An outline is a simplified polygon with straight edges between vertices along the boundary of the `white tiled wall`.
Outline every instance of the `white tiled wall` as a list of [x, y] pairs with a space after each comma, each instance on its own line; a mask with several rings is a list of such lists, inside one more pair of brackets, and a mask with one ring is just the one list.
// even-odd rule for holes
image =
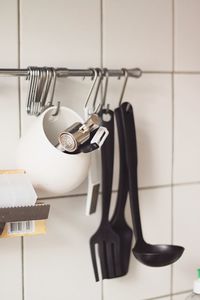
[[[112, 68], [131, 67], [140, 67], [144, 72], [141, 79], [129, 79], [124, 99], [130, 101], [134, 107], [137, 133], [139, 157], [139, 180], [142, 222], [146, 239], [153, 243], [177, 243], [186, 247], [184, 255], [173, 267], [149, 268], [142, 265], [131, 256], [130, 271], [126, 277], [106, 281], [102, 284], [95, 284], [88, 243], [90, 237], [98, 227], [100, 215], [100, 204], [97, 214], [89, 218], [84, 216], [86, 192], [86, 183], [69, 195], [49, 201], [51, 209], [47, 235], [22, 239], [1, 240], [0, 262], [1, 266], [1, 281], [0, 298], [4, 300], [19, 300], [68, 299], [78, 300], [87, 299], [108, 300], [112, 299], [121, 300], [168, 299], [179, 300], [184, 299], [192, 287], [195, 271], [200, 265], [199, 245], [200, 173], [200, 140], [199, 136], [200, 128], [200, 45], [199, 14], [200, 2], [195, 0], [50, 0], [0, 0], [0, 34], [1, 38], [0, 59], [0, 67], [17, 67], [20, 63], [23, 68], [32, 65], [65, 66], [71, 68], [87, 68], [101, 65]], [[25, 108], [27, 88], [27, 82], [22, 78], [20, 87], [21, 97], [19, 106], [19, 90], [17, 78], [0, 78], [0, 120], [1, 130], [0, 169], [15, 167], [15, 150], [18, 140], [21, 126], [22, 136], [35, 119], [26, 115]], [[83, 105], [91, 83], [90, 79], [78, 79], [57, 79], [55, 99], [83, 114]], [[113, 108], [117, 105], [122, 81], [110, 78], [108, 90], [108, 100]], [[118, 152], [116, 143], [116, 153], [115, 174], [113, 188], [113, 201], [115, 200], [118, 181]], [[127, 217], [130, 223], [130, 214], [127, 206]], [[172, 181], [175, 185], [172, 191]]]

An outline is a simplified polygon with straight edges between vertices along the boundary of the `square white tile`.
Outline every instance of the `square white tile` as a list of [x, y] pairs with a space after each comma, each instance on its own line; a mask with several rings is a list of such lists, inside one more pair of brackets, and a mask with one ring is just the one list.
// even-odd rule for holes
[[104, 65], [112, 68], [119, 67], [139, 67], [145, 70], [172, 70], [172, 10], [171, 1], [155, 0], [148, 1], [142, 0], [117, 0], [119, 1], [112, 0], [110, 1], [103, 1], [103, 59]]
[[[129, 101], [133, 106], [135, 119], [138, 148], [138, 166], [139, 186], [144, 187], [170, 184], [171, 178], [172, 134], [172, 112], [171, 89], [171, 76], [154, 74], [148, 75], [144, 74], [140, 79], [134, 79], [130, 78], [128, 82], [124, 97], [124, 101]], [[108, 88], [107, 103], [110, 103], [113, 109], [117, 107], [119, 97], [123, 82], [116, 79], [110, 79]], [[118, 170], [119, 166], [117, 133], [116, 132], [115, 155], [115, 167], [113, 189], [116, 190], [118, 186]]]
[[200, 35], [199, 33], [200, 21], [199, 17], [200, 3], [198, 0], [175, 0], [175, 69], [178, 70], [195, 71], [200, 70], [200, 60], [199, 56], [200, 48]]
[[63, 0], [53, 1], [43, 0], [41, 1], [21, 0], [21, 63], [23, 67], [34, 65], [76, 68], [87, 68], [99, 64], [100, 48], [100, 5], [98, 0], [89, 0], [83, 1], [75, 0]]
[[[145, 299], [150, 299], [152, 298], [170, 294], [170, 267], [154, 268], [143, 265], [135, 259], [131, 252], [131, 258], [129, 272], [126, 276], [120, 278], [104, 281], [104, 300], [113, 299], [119, 300], [123, 299], [130, 300], [134, 298], [138, 300]], [[143, 190], [139, 192], [140, 197], [141, 217], [145, 240], [150, 243], [170, 243], [171, 239], [171, 192], [169, 188], [164, 188], [160, 189], [155, 189]], [[131, 224], [129, 205], [127, 205], [127, 221]], [[113, 201], [115, 198], [117, 194], [113, 193]]]
[[193, 282], [197, 276], [196, 269], [200, 268], [199, 261], [200, 244], [199, 241], [199, 216], [200, 204], [199, 200], [200, 194], [200, 185], [190, 185], [186, 186], [174, 187], [174, 202], [173, 206], [174, 210], [173, 214], [174, 214], [174, 244], [180, 244], [185, 247], [185, 251], [181, 259], [174, 265], [173, 270], [173, 293], [177, 292], [191, 290], [193, 287]]
[[199, 88], [200, 84], [200, 76], [196, 75], [175, 75], [175, 105], [174, 114], [175, 118], [174, 123], [174, 179], [175, 182], [185, 182], [200, 181], [200, 158], [199, 154], [200, 150], [200, 139], [198, 138], [200, 129], [200, 122], [199, 118], [200, 110], [200, 104], [199, 102], [200, 92]]
[[1, 0], [0, 5], [0, 34], [1, 38], [0, 63], [0, 68], [16, 68], [17, 66], [18, 52], [17, 53], [18, 47], [18, 30], [17, 9], [17, 0]]
[[84, 197], [71, 197], [50, 201], [51, 207], [49, 219], [47, 223], [47, 234], [43, 236], [25, 238], [24, 246], [25, 250], [24, 258], [25, 278], [25, 298], [30, 300], [57, 299], [61, 300], [70, 299], [78, 300], [85, 299], [101, 299], [101, 284], [95, 282], [90, 254], [89, 241], [90, 237], [96, 230], [99, 224], [99, 216], [95, 215], [88, 217], [84, 217]]

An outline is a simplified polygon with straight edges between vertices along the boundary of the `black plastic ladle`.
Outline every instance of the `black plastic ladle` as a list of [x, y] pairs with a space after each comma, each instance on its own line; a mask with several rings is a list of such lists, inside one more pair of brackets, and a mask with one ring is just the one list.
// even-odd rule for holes
[[129, 190], [130, 200], [131, 212], [136, 243], [132, 251], [137, 260], [144, 264], [148, 266], [155, 267], [159, 267], [168, 265], [173, 263], [179, 259], [184, 251], [184, 247], [173, 245], [154, 245], [146, 243], [143, 237], [140, 214], [139, 203], [138, 191], [137, 172], [137, 154], [136, 133], [135, 128], [133, 111], [132, 107], [130, 103], [124, 102], [121, 106], [121, 111], [123, 122], [123, 128], [124, 132], [127, 164], [128, 168], [129, 180]]

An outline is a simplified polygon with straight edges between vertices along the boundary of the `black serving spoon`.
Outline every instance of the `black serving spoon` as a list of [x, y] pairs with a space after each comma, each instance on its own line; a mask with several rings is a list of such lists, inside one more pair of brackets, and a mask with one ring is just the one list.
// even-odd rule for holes
[[146, 243], [143, 237], [141, 222], [139, 204], [138, 190], [137, 173], [137, 154], [136, 133], [135, 128], [133, 111], [132, 107], [130, 103], [125, 102], [121, 106], [121, 111], [123, 122], [123, 127], [125, 140], [126, 150], [126, 156], [128, 169], [129, 179], [129, 186], [130, 202], [132, 218], [135, 237], [136, 242], [134, 247], [132, 251], [135, 257], [142, 263], [149, 266], [154, 267], [159, 267], [168, 265], [173, 263], [179, 259], [184, 251], [184, 247], [173, 245], [154, 245]]
[[127, 199], [128, 193], [128, 171], [126, 163], [125, 144], [123, 130], [123, 126], [121, 114], [119, 106], [114, 112], [117, 125], [118, 137], [119, 143], [120, 165], [119, 180], [117, 197], [115, 209], [112, 218], [110, 222], [113, 229], [116, 231], [120, 238], [120, 244], [121, 254], [120, 252], [121, 257], [120, 262], [121, 262], [120, 273], [116, 274], [116, 277], [123, 276], [127, 274], [129, 266], [130, 256], [132, 244], [132, 240], [133, 234], [132, 229], [128, 225], [125, 219], [125, 207]]

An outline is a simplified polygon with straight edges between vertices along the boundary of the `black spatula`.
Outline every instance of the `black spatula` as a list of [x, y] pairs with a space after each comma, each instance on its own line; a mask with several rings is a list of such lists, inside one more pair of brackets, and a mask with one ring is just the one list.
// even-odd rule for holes
[[102, 161], [102, 216], [100, 225], [98, 229], [95, 234], [91, 237], [90, 242], [91, 255], [96, 281], [98, 281], [99, 277], [97, 265], [97, 260], [95, 250], [95, 245], [98, 245], [98, 249], [101, 268], [102, 274], [103, 279], [108, 278], [113, 278], [117, 274], [121, 272], [120, 267], [120, 239], [117, 233], [113, 230], [111, 225], [109, 221], [109, 213], [111, 197], [112, 189], [113, 170], [114, 150], [114, 118], [112, 110], [102, 110], [102, 116], [106, 115], [110, 119], [107, 121], [103, 121], [103, 125], [109, 130], [109, 134], [101, 149]]

